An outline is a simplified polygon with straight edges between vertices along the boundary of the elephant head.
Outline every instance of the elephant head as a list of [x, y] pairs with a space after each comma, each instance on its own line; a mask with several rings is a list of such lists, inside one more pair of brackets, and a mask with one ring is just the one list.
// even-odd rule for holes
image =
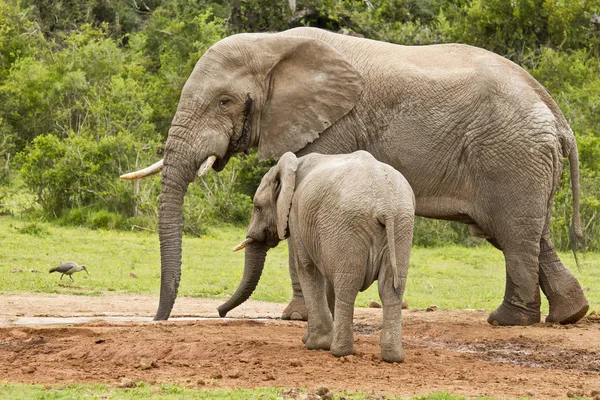
[[232, 309], [240, 305], [248, 299], [258, 284], [264, 265], [267, 248], [275, 247], [281, 241], [288, 237], [288, 219], [295, 187], [298, 164], [298, 160], [293, 153], [289, 152], [283, 155], [277, 164], [269, 170], [262, 179], [253, 201], [253, 211], [247, 231], [247, 236], [245, 240], [233, 249], [237, 251], [246, 247], [244, 274], [238, 289], [226, 303], [218, 307], [219, 316], [223, 317]]
[[164, 159], [145, 169], [121, 176], [125, 179], [137, 179], [162, 171], [162, 185], [159, 208], [159, 233], [161, 253], [161, 282], [160, 301], [155, 320], [168, 319], [177, 295], [181, 272], [182, 207], [184, 196], [197, 171], [201, 174], [211, 167], [220, 172], [232, 155], [253, 147], [258, 147], [259, 157], [276, 159], [286, 151], [297, 151], [311, 142], [354, 107], [362, 90], [363, 81], [360, 75], [333, 47], [317, 39], [273, 34], [242, 34], [229, 37], [215, 44], [201, 57], [183, 88], [177, 111], [172, 121], [165, 148]]

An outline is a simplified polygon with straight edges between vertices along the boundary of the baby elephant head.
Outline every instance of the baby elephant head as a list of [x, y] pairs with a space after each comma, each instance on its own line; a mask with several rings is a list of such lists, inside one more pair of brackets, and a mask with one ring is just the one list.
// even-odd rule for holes
[[223, 317], [231, 310], [246, 301], [250, 296], [258, 284], [263, 269], [268, 248], [274, 247], [288, 236], [287, 230], [289, 213], [294, 192], [298, 162], [296, 156], [289, 152], [283, 155], [276, 166], [272, 167], [263, 178], [254, 198], [254, 207], [247, 233], [247, 238], [232, 250], [236, 251], [246, 247], [244, 273], [239, 287], [229, 300], [218, 308], [219, 315]]
[[233, 250], [238, 250], [253, 242], [263, 243], [270, 247], [275, 247], [280, 241], [287, 238], [288, 219], [295, 187], [296, 175], [298, 160], [293, 153], [287, 152], [282, 156], [277, 164], [268, 171], [262, 179], [253, 200], [253, 211], [247, 231], [247, 239]]

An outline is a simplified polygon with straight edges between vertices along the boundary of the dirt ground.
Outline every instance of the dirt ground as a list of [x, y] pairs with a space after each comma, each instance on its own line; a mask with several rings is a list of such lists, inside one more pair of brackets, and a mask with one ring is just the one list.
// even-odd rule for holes
[[[530, 397], [535, 398], [600, 397], [600, 315], [592, 314], [578, 324], [566, 327], [542, 324], [528, 327], [494, 327], [486, 324], [487, 312], [406, 309], [403, 316], [406, 359], [404, 364], [388, 364], [380, 360], [379, 338], [381, 319], [381, 309], [355, 309], [355, 355], [338, 359], [325, 351], [307, 351], [300, 341], [306, 325], [302, 322], [277, 320], [284, 305], [258, 302], [248, 302], [230, 313], [231, 319], [217, 319], [218, 300], [179, 298], [171, 321], [150, 323], [157, 301], [154, 297], [136, 296], [89, 297], [57, 295], [0, 296], [0, 381], [48, 384], [52, 383], [99, 382], [125, 387], [140, 381], [156, 384], [168, 383], [201, 388], [252, 388], [270, 386], [290, 388], [306, 387], [313, 391], [325, 386], [333, 391], [360, 391], [376, 394], [413, 395], [444, 391], [457, 395], [505, 398]], [[53, 318], [73, 318], [67, 321]]]

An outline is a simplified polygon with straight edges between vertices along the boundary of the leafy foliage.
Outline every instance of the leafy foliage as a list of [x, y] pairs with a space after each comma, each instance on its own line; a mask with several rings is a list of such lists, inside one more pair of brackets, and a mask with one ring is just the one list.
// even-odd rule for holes
[[[116, 176], [149, 164], [161, 157], [162, 148], [182, 87], [199, 57], [215, 42], [232, 33], [275, 31], [300, 26], [312, 26], [407, 45], [458, 42], [479, 46], [498, 53], [522, 65], [552, 93], [578, 138], [581, 168], [581, 211], [589, 248], [600, 250], [600, 0], [378, 0], [231, 0], [227, 1], [205, 0], [81, 0], [7, 0], [0, 3], [0, 197], [4, 213], [11, 197], [20, 190], [16, 182], [23, 182], [37, 201], [34, 216], [104, 229], [155, 229], [159, 186], [158, 177], [135, 183], [121, 182]], [[184, 230], [199, 236], [207, 223], [246, 223], [252, 195], [270, 164], [257, 162], [255, 153], [233, 159], [221, 174], [211, 174], [191, 185], [184, 207]], [[463, 225], [419, 218], [415, 232], [415, 244], [432, 247], [444, 243], [478, 244], [482, 242], [469, 237]], [[569, 175], [565, 172], [555, 199], [552, 238], [561, 249], [568, 246], [568, 229], [572, 212]]]

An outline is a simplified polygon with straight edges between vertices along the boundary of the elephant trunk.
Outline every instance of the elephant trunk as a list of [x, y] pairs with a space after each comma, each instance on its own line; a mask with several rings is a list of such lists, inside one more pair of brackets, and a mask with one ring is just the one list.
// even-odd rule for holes
[[268, 247], [265, 243], [254, 242], [247, 245], [245, 252], [245, 264], [243, 276], [239, 286], [236, 291], [227, 302], [218, 307], [218, 312], [221, 317], [225, 317], [227, 313], [247, 300], [255, 289], [260, 279], [264, 266], [266, 255]]
[[181, 275], [182, 235], [183, 224], [182, 219], [182, 212], [184, 196], [187, 191], [189, 183], [193, 182], [195, 175], [195, 162], [176, 151], [169, 151], [165, 156], [161, 193], [159, 203], [159, 234], [161, 258], [161, 282], [159, 306], [154, 320], [168, 320], [177, 295]]

